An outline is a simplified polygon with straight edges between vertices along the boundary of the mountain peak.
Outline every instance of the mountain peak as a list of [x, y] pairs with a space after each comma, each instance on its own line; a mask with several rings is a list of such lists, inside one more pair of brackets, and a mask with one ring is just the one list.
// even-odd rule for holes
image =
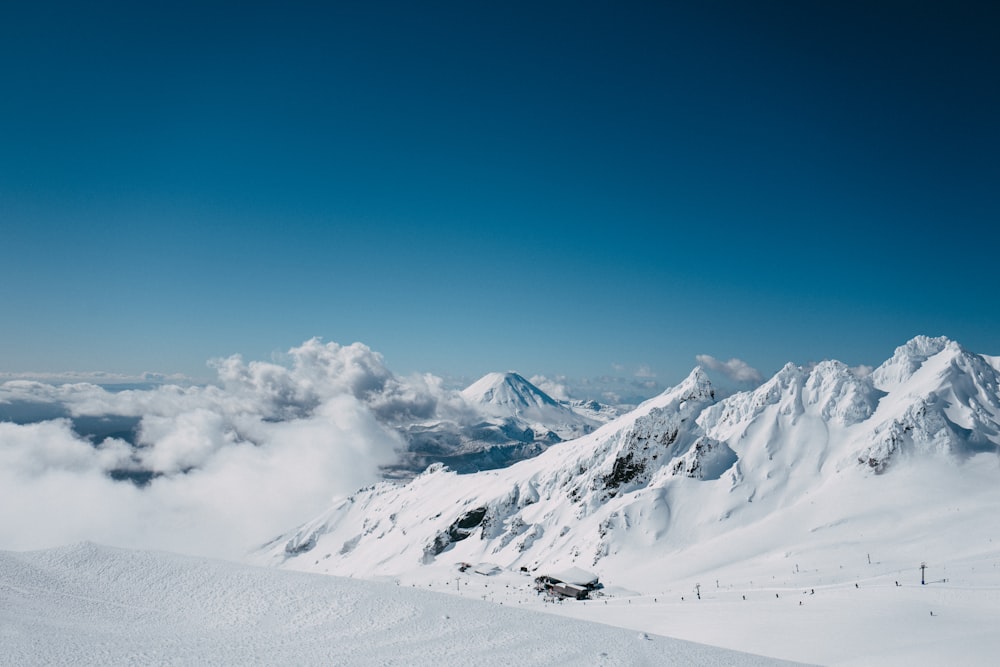
[[557, 401], [515, 371], [489, 373], [461, 392], [462, 397], [478, 411], [490, 417], [508, 421], [512, 419], [527, 426], [536, 432], [552, 431], [560, 439], [573, 438], [588, 432], [601, 422], [584, 415]]
[[715, 391], [711, 380], [703, 367], [699, 365], [694, 367], [685, 379], [678, 386], [686, 389], [692, 393], [693, 397], [710, 399], [715, 397]]
[[490, 372], [461, 392], [468, 401], [477, 404], [507, 408], [515, 410], [532, 407], [548, 406], [553, 407], [560, 407], [556, 401], [516, 372], [511, 371], [505, 372]]
[[956, 352], [960, 352], [961, 348], [958, 344], [946, 337], [931, 337], [919, 334], [903, 345], [896, 348], [893, 357], [882, 364], [872, 373], [872, 381], [877, 388], [885, 390], [899, 385], [907, 380], [930, 358], [948, 349], [952, 349]]

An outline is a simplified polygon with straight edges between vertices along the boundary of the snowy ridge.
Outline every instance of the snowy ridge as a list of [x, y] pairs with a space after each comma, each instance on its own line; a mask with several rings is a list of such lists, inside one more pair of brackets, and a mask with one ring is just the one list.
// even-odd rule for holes
[[440, 561], [495, 562], [505, 567], [538, 567], [540, 563], [614, 568], [615, 563], [645, 552], [677, 549], [776, 517], [829, 488], [831, 504], [837, 487], [870, 477], [874, 493], [879, 475], [908, 460], [938, 456], [935, 465], [955, 465], [981, 454], [995, 457], [1000, 445], [1000, 402], [997, 370], [984, 359], [944, 339], [918, 339], [898, 349], [895, 356], [871, 376], [861, 377], [839, 361], [826, 361], [809, 370], [789, 364], [758, 388], [717, 401], [708, 377], [697, 367], [683, 382], [585, 437], [552, 447], [537, 457], [500, 470], [462, 476], [436, 465], [406, 485], [384, 483], [359, 491], [304, 526], [278, 538], [255, 556], [259, 561], [302, 569], [359, 575], [398, 573]]
[[891, 390], [872, 419], [876, 424], [869, 434], [870, 445], [860, 452], [858, 459], [878, 472], [884, 472], [896, 457], [935, 453], [965, 458], [981, 453], [997, 452], [1000, 435], [1000, 373], [986, 358], [966, 350], [956, 343], [943, 338], [930, 339], [921, 337], [898, 349], [894, 357], [872, 374], [876, 383]]
[[957, 347], [957, 345], [944, 337], [937, 337], [917, 336], [895, 350], [894, 356], [874, 371], [872, 376], [875, 386], [886, 391], [903, 383], [910, 379], [916, 371], [920, 369], [924, 362], [943, 351], [947, 347]]

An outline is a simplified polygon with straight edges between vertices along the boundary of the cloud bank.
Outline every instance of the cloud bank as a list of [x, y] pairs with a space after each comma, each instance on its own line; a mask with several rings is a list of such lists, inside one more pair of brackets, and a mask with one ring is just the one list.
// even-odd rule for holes
[[287, 352], [287, 365], [231, 357], [214, 361], [219, 384], [208, 386], [165, 385], [116, 392], [89, 382], [55, 385], [20, 378], [0, 384], [0, 485], [0, 549], [33, 549], [86, 540], [128, 547], [149, 548], [233, 558], [325, 508], [332, 498], [379, 480], [379, 467], [394, 462], [405, 444], [392, 424], [440, 414], [462, 416], [469, 408], [433, 376], [395, 377], [385, 366], [381, 356], [360, 343], [344, 346], [313, 339]]

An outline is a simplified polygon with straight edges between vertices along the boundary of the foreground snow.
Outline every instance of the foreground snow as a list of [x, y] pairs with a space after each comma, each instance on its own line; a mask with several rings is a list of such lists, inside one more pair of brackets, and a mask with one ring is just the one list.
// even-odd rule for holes
[[[815, 506], [808, 501], [791, 516], [781, 516], [680, 550], [664, 549], [656, 556], [645, 553], [617, 560], [613, 569], [602, 560], [595, 569], [606, 587], [591, 600], [550, 604], [534, 592], [531, 582], [536, 573], [558, 574], [558, 567], [543, 565], [531, 576], [509, 568], [487, 577], [474, 571], [490, 571], [481, 565], [459, 573], [453, 564], [436, 562], [395, 575], [399, 583], [510, 605], [783, 659], [826, 665], [995, 665], [1000, 647], [1000, 522], [996, 515], [1000, 494], [990, 482], [995, 477], [971, 461], [968, 466], [944, 471], [929, 466], [905, 476], [879, 478], [882, 493], [901, 499], [912, 484], [923, 490], [920, 498], [873, 508], [866, 479], [855, 480], [853, 488], [839, 487], [840, 516], [831, 522], [818, 492]], [[952, 492], [963, 481], [969, 491], [959, 499]], [[308, 561], [317, 570], [334, 559]], [[925, 584], [921, 584], [920, 562], [926, 562]], [[781, 537], [785, 546], [774, 547]]]
[[474, 665], [767, 665], [774, 660], [646, 634], [385, 583], [361, 581], [282, 571], [161, 553], [129, 551], [82, 543], [73, 547], [26, 553], [0, 552], [0, 665], [162, 664]]

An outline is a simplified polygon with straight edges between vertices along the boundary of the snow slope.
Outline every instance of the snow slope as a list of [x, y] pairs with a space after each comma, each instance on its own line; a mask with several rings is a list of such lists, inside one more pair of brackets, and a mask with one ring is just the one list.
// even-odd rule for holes
[[383, 583], [317, 576], [160, 553], [119, 550], [87, 543], [65, 548], [29, 553], [0, 552], [0, 665], [202, 665], [206, 664], [385, 665], [546, 665], [569, 664], [606, 665], [768, 665], [773, 660], [661, 637]]
[[[900, 347], [891, 359], [867, 376], [831, 360], [806, 369], [789, 364], [756, 389], [718, 400], [706, 374], [696, 368], [684, 382], [585, 437], [553, 446], [537, 457], [504, 469], [462, 476], [436, 466], [404, 486], [381, 483], [340, 500], [318, 518], [275, 539], [253, 556], [256, 561], [293, 569], [358, 576], [394, 575], [406, 581], [447, 581], [457, 562], [494, 563], [505, 569], [547, 572], [577, 565], [600, 574], [609, 594], [690, 597], [696, 583], [725, 582], [743, 597], [771, 581], [777, 599], [802, 587], [839, 591], [863, 580], [884, 582], [924, 561], [978, 569], [968, 580], [971, 608], [996, 609], [996, 579], [982, 576], [1000, 562], [1000, 392], [996, 365], [948, 339], [919, 337]], [[763, 647], [754, 632], [736, 632], [708, 621], [679, 635], [798, 660], [836, 662], [866, 658], [882, 645], [813, 642], [809, 647], [772, 631]], [[849, 600], [842, 609], [844, 625], [863, 633], [880, 626], [894, 637], [901, 628], [875, 614], [878, 605]], [[612, 615], [607, 621], [666, 634], [678, 634], [678, 626]], [[899, 613], [930, 616], [924, 598], [895, 595]], [[957, 650], [961, 632], [937, 636], [945, 650]], [[868, 570], [867, 554], [877, 554], [879, 569]], [[898, 656], [913, 643], [894, 644]], [[959, 610], [961, 593], [951, 591]]]

